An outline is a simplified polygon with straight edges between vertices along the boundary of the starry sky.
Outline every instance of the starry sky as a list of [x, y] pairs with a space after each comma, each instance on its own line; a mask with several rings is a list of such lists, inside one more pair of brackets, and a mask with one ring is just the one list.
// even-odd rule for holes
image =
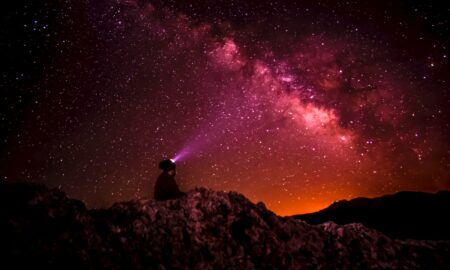
[[0, 176], [2, 181], [31, 181], [62, 189], [71, 197], [83, 200], [90, 207], [108, 207], [114, 202], [152, 196], [154, 183], [159, 173], [158, 162], [165, 158], [177, 158], [177, 181], [183, 191], [201, 186], [219, 190], [233, 190], [242, 193], [254, 202], [263, 201], [268, 208], [283, 216], [320, 210], [336, 200], [365, 196], [371, 197], [403, 190], [435, 191], [450, 188], [450, 152], [449, 29], [450, 5], [433, 1], [259, 1], [65, 0], [29, 1], [12, 1], [10, 7], [2, 9], [1, 23]]

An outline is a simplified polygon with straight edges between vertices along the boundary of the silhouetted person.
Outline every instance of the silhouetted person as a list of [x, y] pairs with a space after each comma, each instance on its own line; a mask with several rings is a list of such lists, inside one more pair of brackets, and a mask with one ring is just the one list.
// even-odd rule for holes
[[179, 198], [185, 195], [185, 193], [180, 191], [176, 183], [175, 179], [176, 171], [176, 167], [175, 163], [170, 160], [164, 160], [159, 163], [159, 168], [163, 170], [163, 172], [158, 178], [155, 184], [154, 195], [155, 200], [166, 200]]

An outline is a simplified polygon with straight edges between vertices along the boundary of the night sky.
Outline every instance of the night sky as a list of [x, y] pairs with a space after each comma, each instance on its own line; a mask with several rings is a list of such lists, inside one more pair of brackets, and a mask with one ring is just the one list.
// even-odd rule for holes
[[336, 200], [365, 196], [371, 197], [403, 190], [435, 191], [450, 188], [450, 96], [449, 31], [450, 5], [422, 1], [261, 1], [56, 0], [52, 1], [13, 1], [1, 11], [0, 181], [31, 181], [59, 188], [73, 198], [82, 199], [90, 207], [108, 207], [114, 202], [152, 196], [160, 159], [177, 157], [177, 181], [183, 191], [202, 186], [218, 190], [233, 190], [242, 193], [254, 202], [263, 201], [268, 208], [282, 215], [295, 214], [320, 210]]

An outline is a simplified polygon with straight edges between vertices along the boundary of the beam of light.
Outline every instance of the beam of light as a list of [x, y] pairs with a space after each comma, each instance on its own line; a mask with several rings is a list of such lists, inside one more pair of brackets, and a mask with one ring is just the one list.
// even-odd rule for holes
[[192, 152], [190, 149], [190, 147], [188, 147], [181, 149], [180, 152], [176, 153], [174, 157], [170, 159], [174, 162], [175, 163], [188, 157]]

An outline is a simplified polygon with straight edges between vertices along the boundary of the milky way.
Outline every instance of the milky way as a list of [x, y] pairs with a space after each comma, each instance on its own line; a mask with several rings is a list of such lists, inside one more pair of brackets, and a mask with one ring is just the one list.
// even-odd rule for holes
[[77, 1], [63, 0], [37, 4], [27, 1], [8, 10], [2, 18], [2, 41], [1, 159], [0, 170], [3, 181], [28, 180], [60, 188], [72, 197], [84, 200], [91, 207], [105, 207], [116, 201], [152, 196], [152, 188], [158, 173], [157, 164], [161, 159], [177, 157], [178, 170], [177, 181], [184, 191], [201, 185], [218, 190], [235, 190], [255, 201], [262, 201], [278, 214], [292, 214], [319, 210], [335, 200], [364, 196], [374, 196], [404, 190], [433, 191], [450, 188], [449, 102], [448, 77], [449, 6], [408, 1], [384, 4], [355, 1], [307, 1], [291, 4], [273, 1], [203, 1], [189, 4], [185, 1], [143, 1], [131, 0]]

